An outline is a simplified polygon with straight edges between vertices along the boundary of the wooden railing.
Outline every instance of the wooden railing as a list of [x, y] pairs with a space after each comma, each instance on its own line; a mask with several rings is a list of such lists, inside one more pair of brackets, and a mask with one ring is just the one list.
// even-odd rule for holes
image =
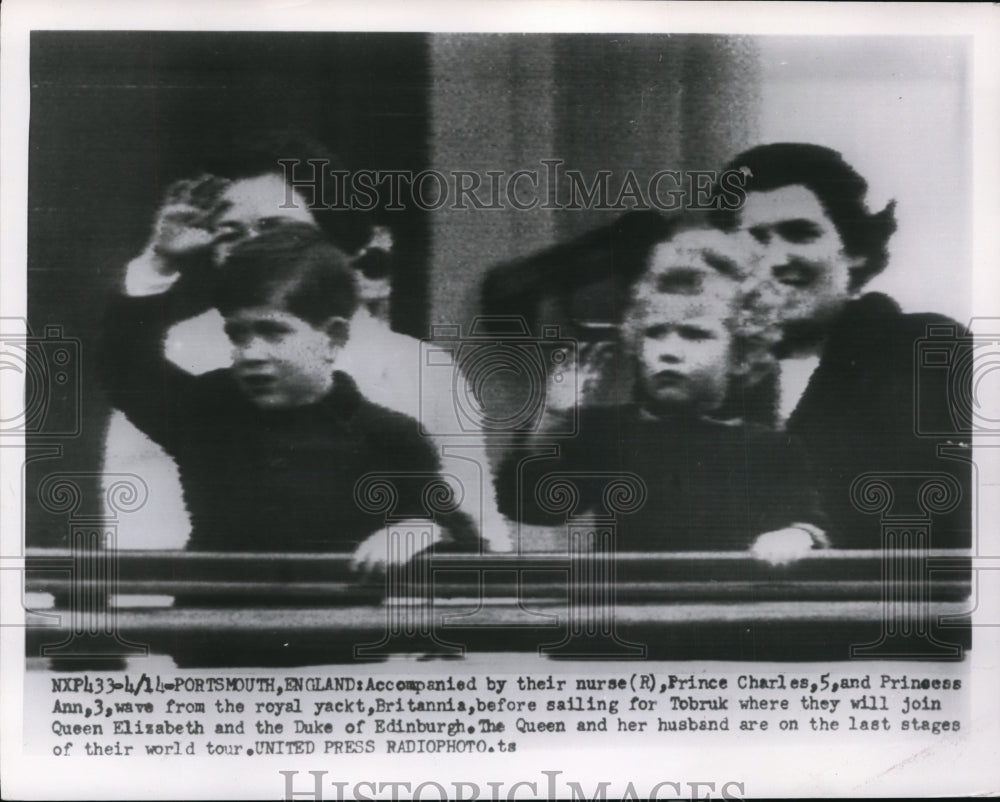
[[[26, 591], [51, 594], [55, 606], [28, 612], [27, 654], [66, 661], [86, 655], [129, 657], [149, 651], [171, 654], [180, 665], [306, 664], [374, 659], [400, 653], [454, 656], [467, 651], [536, 651], [556, 657], [612, 658], [796, 660], [862, 657], [958, 657], [971, 646], [971, 562], [963, 552], [921, 552], [918, 573], [888, 570], [881, 551], [824, 551], [786, 566], [771, 566], [744, 553], [497, 554], [420, 557], [382, 577], [360, 576], [352, 571], [348, 554], [311, 554], [114, 551], [86, 555], [90, 568], [83, 567], [81, 555], [59, 550], [33, 550], [26, 561]], [[152, 607], [137, 604], [151, 596], [172, 598]]]

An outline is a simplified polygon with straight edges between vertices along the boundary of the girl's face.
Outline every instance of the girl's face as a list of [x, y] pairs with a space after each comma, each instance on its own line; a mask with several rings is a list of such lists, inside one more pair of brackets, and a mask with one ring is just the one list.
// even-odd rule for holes
[[704, 413], [719, 406], [724, 399], [730, 373], [732, 337], [726, 324], [731, 314], [731, 306], [746, 272], [746, 265], [741, 260], [745, 239], [710, 230], [696, 229], [682, 232], [653, 249], [646, 274], [636, 286], [634, 313], [637, 317], [634, 333], [640, 386], [646, 403], [654, 407], [693, 406]]
[[725, 395], [730, 357], [731, 336], [724, 323], [725, 308], [718, 304], [706, 303], [697, 297], [666, 295], [659, 298], [647, 308], [639, 333], [638, 353], [639, 377], [645, 400], [655, 407], [695, 406], [702, 411], [709, 411], [721, 405]]

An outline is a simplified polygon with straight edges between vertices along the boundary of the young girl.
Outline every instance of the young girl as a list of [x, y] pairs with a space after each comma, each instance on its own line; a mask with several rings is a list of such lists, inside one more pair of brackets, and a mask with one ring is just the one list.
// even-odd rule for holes
[[[576, 437], [558, 440], [558, 458], [526, 460], [514, 454], [497, 474], [501, 511], [527, 523], [559, 523], [540, 506], [536, 491], [545, 474], [574, 471], [582, 493], [576, 514], [600, 508], [602, 483], [586, 476], [630, 471], [643, 479], [648, 491], [644, 507], [618, 521], [618, 549], [632, 551], [751, 550], [760, 557], [777, 563], [789, 561], [827, 543], [806, 464], [787, 436], [732, 415], [741, 394], [766, 373], [770, 326], [756, 311], [751, 299], [740, 292], [740, 269], [726, 254], [730, 243], [719, 232], [687, 231], [654, 248], [648, 272], [636, 285], [623, 329], [633, 371], [630, 402], [616, 407], [582, 407]], [[562, 413], [550, 407], [547, 413], [553, 420]], [[535, 437], [545, 441], [545, 425]]]

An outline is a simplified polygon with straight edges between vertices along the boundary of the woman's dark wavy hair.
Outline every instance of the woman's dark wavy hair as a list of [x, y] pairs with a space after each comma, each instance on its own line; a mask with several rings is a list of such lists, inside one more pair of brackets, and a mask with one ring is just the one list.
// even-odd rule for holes
[[295, 222], [282, 225], [236, 247], [219, 273], [215, 289], [215, 306], [224, 315], [243, 309], [261, 306], [275, 307], [286, 311], [317, 327], [336, 317], [348, 319], [354, 314], [358, 303], [355, 275], [345, 254], [327, 241], [318, 229], [308, 224]]
[[[766, 191], [794, 185], [803, 185], [815, 194], [838, 231], [846, 254], [853, 257], [863, 257], [862, 263], [851, 271], [851, 291], [857, 290], [885, 268], [888, 260], [888, 241], [897, 226], [894, 213], [895, 201], [890, 201], [881, 212], [870, 213], [865, 203], [868, 184], [843, 158], [841, 153], [830, 148], [806, 143], [773, 143], [755, 147], [738, 155], [727, 164], [723, 171], [738, 170], [744, 174], [744, 192]], [[710, 214], [713, 225], [730, 231], [738, 225], [739, 210], [717, 208]]]

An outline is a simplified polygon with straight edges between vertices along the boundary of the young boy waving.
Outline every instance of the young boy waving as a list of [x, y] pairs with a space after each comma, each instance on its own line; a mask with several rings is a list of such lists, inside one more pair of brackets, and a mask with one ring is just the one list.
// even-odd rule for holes
[[[176, 270], [181, 259], [138, 260], [130, 266], [123, 294], [113, 299], [107, 316], [103, 354], [105, 380], [112, 403], [176, 460], [192, 525], [188, 549], [262, 551], [352, 551], [357, 568], [371, 567], [393, 559], [385, 541], [385, 519], [355, 498], [357, 482], [369, 473], [392, 474], [397, 499], [392, 513], [397, 520], [415, 519], [427, 523], [424, 490], [440, 471], [439, 460], [411, 419], [364, 399], [349, 376], [337, 370], [339, 356], [350, 335], [348, 323], [357, 306], [355, 278], [345, 256], [310, 225], [288, 222], [234, 248], [222, 268], [194, 259], [190, 270]], [[220, 310], [233, 351], [233, 366], [194, 376], [163, 357], [163, 338], [169, 326], [211, 305]], [[444, 546], [479, 549], [475, 526], [466, 514], [455, 509], [436, 513], [435, 539]], [[162, 247], [190, 250], [199, 233], [197, 210], [176, 211], [162, 221]]]

